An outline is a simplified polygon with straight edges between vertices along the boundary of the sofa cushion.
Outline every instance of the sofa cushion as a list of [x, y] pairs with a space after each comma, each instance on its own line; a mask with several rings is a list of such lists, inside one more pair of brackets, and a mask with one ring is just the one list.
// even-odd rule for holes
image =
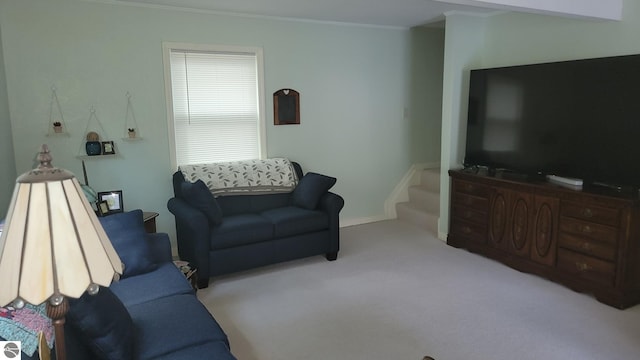
[[100, 221], [104, 229], [125, 267], [122, 276], [124, 278], [153, 270], [155, 266], [149, 245], [145, 238], [145, 233], [142, 211], [138, 209], [133, 211], [127, 212], [101, 217]]
[[222, 223], [218, 226], [211, 228], [210, 238], [211, 240], [211, 249], [219, 249], [238, 246], [248, 244], [269, 240], [273, 238], [273, 225], [269, 219], [257, 214], [240, 214], [242, 215], [225, 216]]
[[181, 185], [181, 191], [183, 199], [189, 204], [205, 214], [210, 224], [217, 225], [222, 222], [222, 211], [213, 195], [205, 183], [201, 180], [197, 180], [195, 183], [187, 182], [183, 182]]
[[325, 212], [309, 210], [294, 206], [290, 206], [266, 211], [260, 214], [269, 219], [274, 225], [274, 236], [278, 238], [301, 234], [308, 233], [329, 228], [329, 221], [328, 216]]
[[256, 214], [271, 209], [291, 205], [292, 193], [279, 193], [275, 194], [251, 195], [235, 195], [221, 196], [215, 199], [220, 206], [225, 217], [227, 216], [250, 213], [254, 213]]
[[180, 270], [171, 262], [166, 262], [161, 264], [154, 270], [150, 272], [121, 280], [111, 284], [110, 288], [115, 295], [128, 307], [132, 305], [139, 304], [164, 297], [181, 294], [193, 294], [194, 291], [190, 284]]
[[[175, 295], [136, 305], [129, 306], [129, 311], [135, 325], [135, 345], [136, 359], [149, 359], [175, 352], [179, 350], [205, 343], [221, 341], [228, 346], [227, 336], [203, 304], [194, 295]], [[207, 358], [208, 354], [201, 354], [200, 358]]]
[[132, 319], [127, 310], [117, 296], [112, 293], [109, 288], [101, 287], [97, 295], [90, 295], [86, 293], [78, 299], [70, 299], [70, 308], [66, 316], [66, 320], [70, 326], [74, 327], [82, 338], [82, 342], [90, 348], [98, 358], [119, 360], [132, 359], [134, 350], [133, 341], [133, 326]]
[[318, 203], [321, 198], [336, 182], [336, 178], [323, 175], [311, 172], [305, 174], [295, 189], [292, 194], [294, 205], [307, 209], [312, 210], [316, 208]]
[[223, 360], [238, 360], [231, 353], [227, 344], [223, 341], [211, 341], [205, 343], [180, 349], [173, 352], [156, 357], [154, 357], [154, 360], [183, 360], [202, 359], [204, 353], [208, 359]]

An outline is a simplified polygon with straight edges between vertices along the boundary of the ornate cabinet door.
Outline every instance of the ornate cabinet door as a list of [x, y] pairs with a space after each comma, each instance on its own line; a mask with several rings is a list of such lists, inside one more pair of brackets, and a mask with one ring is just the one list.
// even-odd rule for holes
[[533, 195], [527, 192], [523, 192], [501, 188], [495, 188], [491, 199], [489, 217], [488, 243], [494, 248], [510, 252], [520, 256], [529, 257], [529, 252], [531, 243], [531, 239], [533, 212]]
[[509, 244], [509, 250], [517, 255], [529, 258], [530, 245], [531, 243], [531, 225], [534, 213], [533, 208], [533, 197], [532, 193], [514, 191], [512, 197], [511, 212], [511, 216], [509, 224], [509, 232], [508, 236]]
[[538, 263], [550, 266], [555, 266], [556, 260], [556, 252], [558, 237], [559, 207], [559, 199], [552, 197], [537, 195], [535, 197], [535, 216], [533, 222], [533, 228], [531, 252], [531, 259]]
[[488, 241], [489, 245], [497, 249], [506, 250], [508, 246], [508, 242], [507, 238], [508, 234], [508, 230], [507, 226], [509, 217], [510, 192], [511, 191], [499, 188], [495, 188], [492, 194], [490, 202], [489, 218]]

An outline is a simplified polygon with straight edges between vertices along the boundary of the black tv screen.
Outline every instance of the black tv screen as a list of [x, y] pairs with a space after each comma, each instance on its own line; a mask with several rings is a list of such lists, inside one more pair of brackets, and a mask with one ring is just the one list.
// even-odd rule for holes
[[470, 73], [469, 106], [465, 159], [465, 166], [483, 166], [492, 169], [502, 169], [528, 175], [554, 175], [581, 179], [587, 183], [602, 183], [617, 186], [639, 187], [640, 183], [640, 55], [612, 57], [474, 70]]

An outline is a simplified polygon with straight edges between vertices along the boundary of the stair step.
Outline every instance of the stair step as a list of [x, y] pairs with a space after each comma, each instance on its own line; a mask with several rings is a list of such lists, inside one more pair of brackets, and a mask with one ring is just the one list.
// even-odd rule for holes
[[425, 211], [410, 202], [404, 202], [396, 204], [396, 210], [399, 220], [406, 221], [431, 232], [437, 235], [438, 231], [438, 222], [439, 216]]
[[440, 196], [439, 192], [435, 192], [429, 187], [422, 185], [417, 185], [413, 186], [410, 186], [408, 190], [409, 196], [409, 201], [415, 206], [432, 214], [439, 215], [440, 207]]
[[420, 184], [425, 187], [432, 191], [436, 192], [440, 192], [440, 182], [441, 168], [430, 168], [428, 169], [424, 169], [420, 174]]

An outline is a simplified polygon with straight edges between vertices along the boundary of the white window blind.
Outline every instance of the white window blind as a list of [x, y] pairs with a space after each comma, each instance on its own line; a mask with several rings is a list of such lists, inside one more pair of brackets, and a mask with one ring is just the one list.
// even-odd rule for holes
[[255, 159], [260, 158], [260, 117], [258, 71], [258, 61], [256, 53], [175, 50], [170, 51], [170, 66], [176, 165]]

